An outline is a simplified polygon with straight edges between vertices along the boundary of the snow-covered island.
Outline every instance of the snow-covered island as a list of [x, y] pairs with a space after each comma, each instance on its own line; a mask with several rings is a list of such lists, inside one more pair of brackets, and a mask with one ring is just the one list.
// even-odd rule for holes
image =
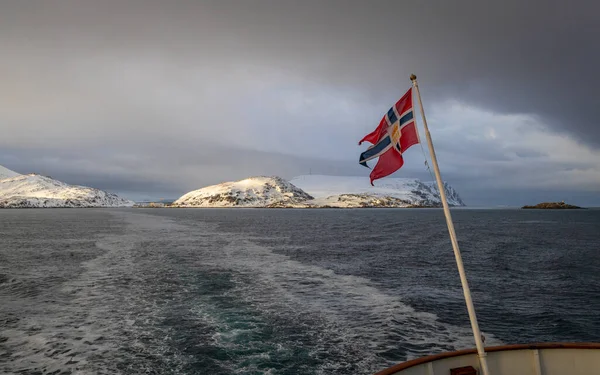
[[36, 208], [89, 207], [133, 207], [134, 202], [120, 197], [114, 194], [93, 188], [67, 184], [49, 177], [36, 174], [21, 175], [4, 167], [0, 166], [0, 208]]
[[[432, 182], [423, 182], [417, 179], [403, 178], [388, 178], [375, 182], [376, 186], [370, 186], [369, 178], [346, 176], [302, 175], [287, 181], [279, 177], [252, 177], [234, 182], [227, 182], [202, 188], [190, 192], [173, 202], [172, 207], [256, 207], [279, 208], [350, 208], [383, 207], [397, 208], [402, 207], [436, 207], [441, 205], [436, 184]], [[450, 206], [465, 206], [456, 190], [446, 183], [445, 188]]]
[[202, 188], [188, 193], [173, 202], [172, 206], [177, 207], [266, 207], [272, 205], [303, 205], [304, 203], [313, 199], [313, 197], [280, 177], [261, 177], [252, 177], [234, 182], [227, 182]]

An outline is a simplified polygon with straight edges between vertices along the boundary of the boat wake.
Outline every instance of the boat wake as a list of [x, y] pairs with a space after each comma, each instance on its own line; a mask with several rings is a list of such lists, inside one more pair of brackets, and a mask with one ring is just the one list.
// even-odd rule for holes
[[[435, 314], [415, 310], [396, 296], [383, 291], [367, 278], [338, 274], [326, 268], [300, 262], [274, 251], [282, 249], [258, 245], [253, 237], [220, 232], [216, 225], [197, 221], [176, 220], [158, 216], [115, 211], [118, 221], [126, 224], [123, 234], [102, 235], [95, 242], [97, 257], [82, 263], [84, 271], [72, 279], [59, 283], [52, 293], [24, 294], [15, 290], [15, 281], [4, 281], [0, 286], [0, 293], [9, 294], [26, 308], [22, 317], [14, 316], [12, 323], [4, 323], [0, 341], [0, 366], [7, 372], [35, 372], [50, 373], [68, 370], [78, 374], [149, 373], [203, 373], [220, 374], [243, 373], [300, 374], [368, 374], [395, 363], [421, 355], [473, 346], [470, 328], [450, 325], [439, 321]], [[487, 343], [498, 342], [487, 334]]]

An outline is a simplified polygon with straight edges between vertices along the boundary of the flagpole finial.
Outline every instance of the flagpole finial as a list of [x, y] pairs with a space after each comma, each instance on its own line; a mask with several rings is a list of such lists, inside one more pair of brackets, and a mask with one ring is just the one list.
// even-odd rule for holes
[[410, 76], [410, 80], [414, 82], [417, 78], [418, 77], [414, 74], [411, 74]]

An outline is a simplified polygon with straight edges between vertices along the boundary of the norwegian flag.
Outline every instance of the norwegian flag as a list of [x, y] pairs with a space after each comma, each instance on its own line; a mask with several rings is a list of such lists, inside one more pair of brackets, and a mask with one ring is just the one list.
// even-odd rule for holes
[[382, 178], [393, 173], [403, 166], [403, 161], [402, 153], [411, 146], [419, 143], [419, 139], [415, 123], [412, 99], [412, 86], [404, 95], [383, 117], [378, 127], [371, 133], [365, 136], [359, 143], [360, 146], [365, 140], [373, 145], [360, 155], [359, 163], [368, 168], [367, 161], [377, 158], [379, 159], [375, 167], [370, 174], [370, 181], [372, 186], [374, 180]]

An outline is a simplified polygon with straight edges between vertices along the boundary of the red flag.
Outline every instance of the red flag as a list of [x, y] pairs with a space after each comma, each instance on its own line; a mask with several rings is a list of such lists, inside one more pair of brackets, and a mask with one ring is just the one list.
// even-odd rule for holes
[[402, 153], [412, 145], [419, 143], [419, 139], [414, 118], [414, 114], [412, 100], [412, 87], [404, 95], [383, 117], [377, 128], [372, 132], [364, 137], [359, 143], [359, 145], [366, 141], [373, 144], [367, 150], [360, 155], [359, 163], [367, 167], [366, 162], [376, 158], [380, 158], [370, 175], [370, 179], [372, 186], [374, 180], [382, 178], [393, 173], [403, 166], [403, 161]]

